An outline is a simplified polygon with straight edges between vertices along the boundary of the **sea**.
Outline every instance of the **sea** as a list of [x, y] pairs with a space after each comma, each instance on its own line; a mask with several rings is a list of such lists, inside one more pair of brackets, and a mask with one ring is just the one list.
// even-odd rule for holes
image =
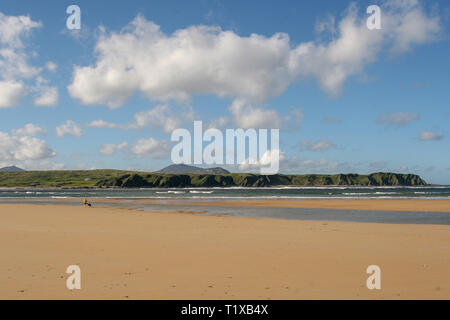
[[424, 198], [435, 199], [450, 199], [450, 186], [397, 187], [363, 187], [341, 186], [332, 186], [328, 187], [277, 187], [257, 188], [241, 187], [219, 188], [183, 188], [166, 189], [152, 188], [130, 189], [12, 189], [0, 189], [0, 199], [5, 198], [52, 198], [56, 199], [73, 198], [94, 198], [117, 199], [155, 199], [178, 198], [205, 199], [371, 199], [375, 198], [386, 199], [420, 199]]
[[[285, 187], [251, 188], [246, 187], [220, 188], [132, 189], [0, 189], [0, 203], [61, 204], [78, 206], [82, 205], [81, 199], [87, 198], [94, 206], [125, 207], [130, 207], [143, 212], [174, 212], [227, 217], [265, 218], [291, 220], [336, 221], [370, 223], [450, 225], [450, 204], [448, 212], [412, 211], [349, 210], [316, 208], [283, 208], [226, 205], [227, 201], [275, 200], [342, 199], [420, 199], [424, 201], [432, 199], [450, 199], [450, 186], [398, 187], [365, 187], [333, 186], [331, 187]], [[214, 204], [215, 201], [221, 205]]]

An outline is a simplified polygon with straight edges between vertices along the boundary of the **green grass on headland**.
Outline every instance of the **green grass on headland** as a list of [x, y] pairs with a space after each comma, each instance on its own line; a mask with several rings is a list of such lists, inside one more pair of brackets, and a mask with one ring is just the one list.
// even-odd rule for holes
[[339, 185], [364, 186], [415, 186], [426, 185], [426, 182], [417, 175], [411, 174], [381, 173], [375, 173], [367, 175], [345, 174], [325, 175], [321, 174], [287, 175], [282, 174], [266, 175], [238, 173], [224, 174], [169, 174], [140, 172], [116, 170], [87, 170], [69, 171], [63, 170], [61, 171], [33, 171], [11, 172], [0, 172], [0, 187], [25, 187], [48, 188], [52, 187], [61, 188], [91, 188], [95, 187], [148, 188], [157, 187], [161, 188], [192, 187], [231, 187], [235, 186], [250, 187], [291, 186], [316, 186]]
[[79, 170], [75, 171], [63, 170], [57, 171], [32, 171], [10, 172], [0, 172], [0, 187], [38, 187], [42, 188], [47, 187], [95, 187], [99, 181], [106, 179], [120, 176], [128, 173], [128, 171], [112, 170]]

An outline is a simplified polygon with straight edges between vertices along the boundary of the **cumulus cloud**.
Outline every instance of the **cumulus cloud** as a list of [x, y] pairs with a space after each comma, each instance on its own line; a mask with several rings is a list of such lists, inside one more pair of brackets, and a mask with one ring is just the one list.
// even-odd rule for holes
[[72, 135], [70, 136], [81, 137], [84, 133], [81, 127], [78, 125], [72, 120], [67, 120], [66, 122], [57, 127], [56, 128], [56, 133], [58, 137], [62, 137]]
[[143, 128], [150, 126], [155, 127], [162, 128], [165, 133], [170, 133], [174, 130], [180, 127], [183, 122], [187, 120], [193, 121], [193, 113], [191, 109], [189, 112], [181, 112], [177, 115], [166, 105], [160, 105], [151, 110], [145, 111], [140, 112], [134, 115], [135, 119], [135, 123], [130, 125], [129, 127], [138, 129]]
[[292, 75], [288, 65], [290, 52], [289, 37], [285, 34], [276, 34], [270, 38], [254, 34], [248, 37], [241, 37], [230, 31], [224, 31], [218, 27], [196, 26], [178, 30], [171, 35], [164, 34], [157, 25], [138, 15], [131, 23], [118, 33], [104, 34], [96, 44], [97, 61], [95, 65], [86, 67], [76, 66], [73, 75], [73, 82], [68, 88], [71, 95], [85, 104], [106, 104], [111, 107], [119, 107], [135, 92], [142, 92], [152, 100], [165, 101], [173, 99], [179, 102], [188, 102], [193, 94], [214, 94], [220, 97], [243, 98], [253, 102], [259, 102], [283, 92], [289, 84]]
[[31, 136], [44, 135], [48, 132], [46, 130], [36, 125], [29, 123], [30, 124], [26, 124], [23, 128], [15, 129], [13, 129], [12, 132], [14, 135], [23, 136]]
[[222, 129], [226, 127], [230, 122], [230, 119], [227, 117], [218, 117], [220, 118], [213, 119], [205, 126], [209, 129]]
[[[26, 38], [35, 30], [43, 25], [39, 22], [34, 21], [28, 16], [8, 16], [0, 12], [0, 108], [5, 108], [12, 107], [18, 104], [23, 96], [32, 91], [37, 91], [41, 89], [39, 84], [35, 87], [27, 83], [36, 77], [38, 77], [43, 68], [31, 65], [29, 61], [30, 55], [36, 53], [30, 53], [27, 49]], [[40, 105], [54, 104], [57, 99], [57, 95], [56, 88], [51, 88], [45, 87], [46, 90], [41, 93], [41, 96], [36, 99], [35, 104]], [[46, 65], [51, 69], [54, 65]]]
[[39, 160], [49, 158], [56, 156], [56, 152], [49, 147], [46, 142], [37, 138], [31, 136], [23, 135], [9, 134], [4, 132], [0, 132], [0, 161], [8, 161], [6, 162], [16, 161]]
[[120, 128], [120, 125], [119, 125], [115, 123], [109, 122], [102, 120], [95, 120], [86, 124], [87, 127], [102, 128], [108, 128], [112, 129], [116, 128]]
[[0, 74], [4, 79], [25, 78], [30, 78], [36, 75], [40, 72], [39, 68], [31, 66], [28, 62], [28, 56], [25, 50], [24, 39], [30, 34], [32, 30], [41, 27], [41, 23], [31, 20], [30, 16], [7, 16], [0, 12]]
[[149, 138], [147, 139], [143, 138], [130, 145], [129, 143], [125, 142], [118, 144], [106, 144], [101, 147], [99, 151], [103, 154], [108, 156], [113, 155], [117, 152], [121, 151], [128, 155], [131, 154], [139, 158], [154, 158], [158, 159], [165, 158], [170, 154], [170, 144], [166, 141], [159, 141], [153, 138]]
[[168, 156], [170, 152], [170, 147], [168, 142], [164, 141], [158, 141], [152, 137], [147, 139], [139, 139], [131, 148], [131, 153], [138, 157], [145, 158], [164, 158]]
[[39, 96], [34, 99], [34, 104], [37, 106], [56, 106], [58, 102], [59, 98], [59, 96], [57, 88], [53, 87], [44, 87], [39, 95]]
[[286, 157], [285, 153], [276, 148], [272, 150], [266, 150], [262, 156], [258, 159], [248, 158], [241, 162], [238, 167], [240, 171], [244, 171], [251, 172], [258, 170], [263, 173], [262, 169], [271, 170], [266, 172], [268, 174], [273, 174], [278, 173], [280, 162], [284, 161]]
[[294, 50], [296, 57], [295, 62], [299, 69], [299, 73], [303, 75], [311, 75], [317, 78], [321, 88], [333, 96], [341, 93], [343, 84], [349, 76], [362, 73], [366, 65], [375, 62], [383, 49], [399, 54], [409, 50], [414, 45], [422, 44], [434, 40], [441, 29], [439, 17], [427, 15], [417, 0], [393, 0], [382, 3], [382, 30], [369, 30], [366, 26], [367, 15], [360, 17], [358, 8], [354, 3], [350, 5], [344, 18], [338, 23], [336, 35], [329, 43], [321, 44], [310, 42], [301, 44]]
[[[142, 93], [150, 99], [160, 101], [175, 100], [182, 103], [189, 102], [194, 94], [209, 94], [244, 101], [249, 105], [255, 105], [283, 93], [294, 80], [300, 77], [315, 77], [322, 88], [331, 95], [338, 95], [348, 77], [362, 73], [366, 65], [375, 62], [383, 51], [389, 50], [397, 54], [407, 51], [413, 46], [434, 40], [441, 29], [439, 17], [427, 14], [417, 0], [393, 0], [382, 4], [382, 30], [367, 30], [365, 10], [358, 10], [356, 5], [351, 5], [342, 19], [336, 23], [335, 19], [330, 19], [326, 26], [317, 30], [324, 32], [333, 30], [334, 36], [328, 42], [312, 41], [293, 46], [288, 35], [284, 33], [277, 33], [270, 37], [255, 34], [245, 37], [218, 27], [194, 26], [178, 30], [171, 34], [165, 34], [159, 26], [139, 15], [119, 32], [103, 33], [96, 44], [95, 51], [97, 58], [95, 64], [88, 66], [75, 66], [73, 72], [73, 82], [67, 87], [72, 97], [87, 105], [104, 104], [112, 108], [121, 106], [136, 92]], [[263, 123], [274, 113], [248, 106], [248, 113], [253, 113], [261, 120], [255, 120], [256, 124]]]
[[8, 80], [6, 81], [0, 81], [0, 108], [7, 108], [15, 105], [19, 102], [21, 97], [25, 94], [26, 91], [23, 83], [12, 80]]
[[128, 147], [128, 143], [126, 142], [124, 142], [120, 144], [107, 144], [103, 146], [100, 150], [101, 153], [105, 155], [111, 155], [115, 154], [118, 150], [124, 150]]
[[262, 168], [267, 168], [275, 164], [272, 162], [276, 161], [280, 162], [285, 160], [285, 153], [276, 148], [272, 150], [266, 150], [264, 154], [258, 159], [247, 158], [243, 162], [239, 164], [239, 170], [244, 171], [252, 171], [259, 170]]
[[276, 110], [267, 110], [249, 105], [246, 105], [244, 101], [240, 100], [235, 100], [229, 108], [232, 114], [234, 123], [239, 127], [244, 129], [251, 128], [280, 128], [282, 124], [282, 121]]
[[181, 126], [185, 121], [194, 121], [194, 112], [190, 107], [186, 112], [186, 110], [175, 112], [167, 105], [161, 105], [149, 110], [139, 112], [134, 115], [135, 121], [127, 124], [119, 124], [102, 120], [95, 120], [85, 125], [88, 127], [103, 128], [129, 130], [138, 130], [150, 127], [161, 128], [166, 133], [170, 133]]
[[380, 115], [377, 120], [377, 123], [386, 125], [388, 127], [393, 126], [398, 128], [406, 125], [415, 120], [417, 120], [420, 118], [418, 114], [403, 112], [396, 112], [398, 113], [384, 114]]
[[419, 139], [422, 141], [436, 141], [441, 140], [445, 137], [442, 135], [440, 135], [432, 131], [421, 131], [419, 135]]
[[46, 68], [51, 72], [56, 72], [58, 67], [57, 64], [53, 63], [55, 62], [50, 61], [46, 63]]
[[312, 143], [307, 146], [307, 149], [310, 151], [325, 151], [334, 148], [336, 148], [336, 145], [330, 141], [328, 140], [319, 140], [319, 141]]

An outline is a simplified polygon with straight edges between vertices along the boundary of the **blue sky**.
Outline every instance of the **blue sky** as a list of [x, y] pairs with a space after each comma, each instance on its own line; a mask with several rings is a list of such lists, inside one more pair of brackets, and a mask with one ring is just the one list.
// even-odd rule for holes
[[[192, 129], [193, 120], [202, 120], [205, 127], [230, 128], [280, 128], [280, 148], [284, 155], [280, 172], [319, 173], [396, 171], [419, 174], [431, 183], [450, 184], [449, 104], [450, 80], [449, 38], [450, 8], [448, 1], [354, 1], [135, 1], [16, 1], [2, 0], [0, 9], [0, 166], [17, 165], [27, 169], [72, 169], [113, 168], [153, 171], [170, 164], [170, 133], [177, 127]], [[66, 29], [66, 7], [76, 3], [81, 9], [81, 31]], [[382, 30], [368, 30], [366, 8], [371, 4], [380, 5]]]

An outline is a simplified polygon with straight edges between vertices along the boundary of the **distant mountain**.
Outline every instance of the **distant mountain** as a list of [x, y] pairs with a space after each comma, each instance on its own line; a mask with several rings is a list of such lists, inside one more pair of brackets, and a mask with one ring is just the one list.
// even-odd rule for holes
[[0, 168], [0, 172], [17, 172], [24, 171], [24, 170], [15, 166], [10, 166], [6, 167]]
[[157, 171], [158, 173], [173, 174], [189, 174], [187, 173], [196, 174], [229, 174], [230, 172], [220, 167], [210, 168], [206, 169], [188, 165], [182, 164], [174, 164]]

